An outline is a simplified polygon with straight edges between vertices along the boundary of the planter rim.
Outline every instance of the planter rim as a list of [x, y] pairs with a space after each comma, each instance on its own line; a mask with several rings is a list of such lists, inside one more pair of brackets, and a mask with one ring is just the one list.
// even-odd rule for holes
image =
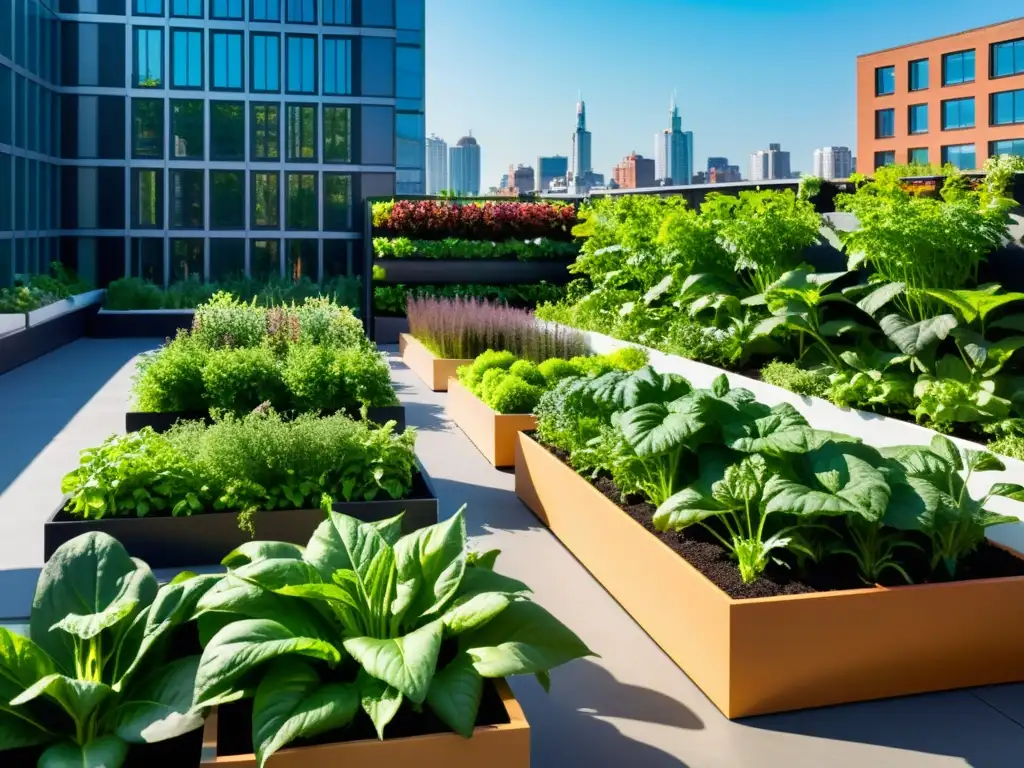
[[484, 407], [488, 409], [495, 417], [533, 417], [532, 413], [513, 412], [513, 413], [499, 413], [486, 403], [467, 387], [455, 376], [450, 376], [448, 380], [449, 382], [449, 392], [453, 384], [465, 392], [472, 397]]
[[101, 307], [98, 314], [103, 315], [121, 316], [138, 315], [175, 315], [194, 314], [195, 309], [144, 309], [122, 310], [114, 310]]

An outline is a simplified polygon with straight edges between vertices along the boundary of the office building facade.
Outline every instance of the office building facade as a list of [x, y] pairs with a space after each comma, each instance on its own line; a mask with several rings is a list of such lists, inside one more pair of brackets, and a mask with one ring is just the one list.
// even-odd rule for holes
[[693, 134], [689, 131], [683, 131], [681, 117], [674, 96], [670, 104], [670, 127], [655, 134], [655, 174], [657, 179], [664, 184], [670, 183], [677, 185], [687, 184], [693, 175]]
[[479, 144], [470, 132], [467, 136], [460, 138], [455, 146], [449, 148], [449, 190], [457, 194], [475, 196], [480, 194], [481, 182], [481, 149]]
[[448, 189], [449, 173], [448, 167], [449, 155], [448, 143], [434, 134], [426, 138], [426, 195], [436, 195], [443, 191]]
[[914, 163], [940, 165], [948, 162], [963, 170], [981, 169], [989, 157], [1005, 154], [1024, 155], [1024, 17], [948, 36], [863, 55], [857, 58], [857, 147], [860, 164], [866, 174], [883, 165]]
[[568, 157], [558, 155], [554, 156], [538, 156], [536, 169], [537, 183], [537, 189], [541, 191], [548, 191], [552, 183], [559, 179], [564, 184], [569, 168], [569, 161]]
[[63, 0], [59, 8], [36, 0], [6, 0], [0, 17], [0, 277], [41, 270], [58, 257], [100, 286], [128, 274], [164, 285], [186, 278], [209, 281], [240, 275], [320, 279], [357, 272], [364, 197], [425, 192], [424, 77], [424, 0]]
[[651, 158], [645, 158], [633, 152], [622, 160], [613, 170], [613, 181], [619, 188], [628, 189], [637, 189], [654, 187], [656, 183], [655, 174], [655, 161]]
[[771, 142], [767, 150], [760, 150], [750, 154], [750, 181], [791, 179], [790, 152], [781, 150], [781, 144]]
[[829, 146], [813, 150], [813, 168], [812, 175], [825, 179], [846, 179], [853, 173], [853, 156], [849, 147]]

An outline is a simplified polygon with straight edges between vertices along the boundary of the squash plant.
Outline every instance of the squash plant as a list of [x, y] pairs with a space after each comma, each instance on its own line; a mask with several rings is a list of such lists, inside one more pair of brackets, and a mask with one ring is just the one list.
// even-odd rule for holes
[[547, 687], [551, 668], [592, 653], [577, 636], [528, 598], [526, 585], [492, 571], [496, 551], [479, 556], [468, 551], [464, 516], [461, 509], [447, 521], [399, 538], [401, 517], [370, 524], [331, 511], [304, 549], [279, 543], [252, 543], [225, 558], [230, 569], [197, 605], [201, 633], [208, 636], [196, 676], [195, 706], [201, 708], [253, 695], [253, 743], [258, 765], [262, 767], [274, 752], [294, 740], [341, 728], [351, 722], [361, 709], [371, 718], [380, 737], [403, 705], [419, 712], [425, 705], [458, 734], [472, 736], [485, 679], [532, 672]]
[[167, 641], [173, 628], [188, 620], [198, 599], [217, 577], [184, 574], [160, 589], [147, 564], [129, 557], [122, 544], [106, 534], [94, 532], [81, 535], [59, 547], [41, 571], [32, 606], [29, 638], [0, 627], [0, 765], [3, 750], [35, 746], [43, 749], [38, 765], [42, 768], [118, 768], [125, 761], [131, 744], [158, 742], [186, 733], [202, 725], [202, 712], [192, 709], [192, 693], [199, 656], [172, 659]]

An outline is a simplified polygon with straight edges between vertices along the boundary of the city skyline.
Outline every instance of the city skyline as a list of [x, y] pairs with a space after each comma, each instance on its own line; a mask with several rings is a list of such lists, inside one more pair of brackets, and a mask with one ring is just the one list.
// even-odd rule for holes
[[[622, 6], [609, 0], [565, 0], [559, 4], [522, 0], [517, 5], [472, 3], [468, 0], [433, 0], [427, 7], [427, 130], [451, 141], [472, 124], [481, 144], [483, 187], [495, 185], [510, 163], [532, 163], [539, 156], [572, 155], [571, 134], [567, 129], [578, 92], [585, 96], [594, 172], [607, 175], [631, 151], [648, 154], [653, 133], [665, 128], [665, 98], [675, 90], [684, 127], [694, 133], [693, 167], [703, 169], [709, 156], [728, 156], [747, 175], [746, 157], [776, 141], [792, 153], [792, 171], [811, 172], [815, 148], [856, 145], [856, 57], [867, 52], [1020, 17], [1020, 6], [1013, 0], [995, 0], [966, 7], [955, 0], [911, 0], [898, 6], [882, 0], [864, 0], [854, 6], [838, 0], [780, 0], [769, 5], [748, 0], [713, 3], [702, 0], [637, 0], [628, 15], [615, 12]], [[584, 48], [566, 46], [565, 33], [571, 28], [575, 39], [617, 41], [612, 56], [583, 54]], [[524, 39], [529, 49], [513, 69], [493, 53], [509, 38]], [[716, 29], [715, 35], [696, 35], [681, 50], [674, 39], [680, 28]], [[791, 43], [800, 45], [799, 59], [779, 54]], [[469, 37], [454, 34], [467, 23], [476, 31]], [[843, 36], [821, 35], [821, 29], [844, 29]]]

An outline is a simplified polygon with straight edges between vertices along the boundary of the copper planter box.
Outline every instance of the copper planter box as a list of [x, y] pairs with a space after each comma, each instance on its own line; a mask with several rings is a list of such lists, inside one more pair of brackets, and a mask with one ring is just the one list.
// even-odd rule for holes
[[517, 436], [520, 431], [533, 431], [536, 427], [536, 417], [531, 414], [502, 414], [495, 411], [479, 399], [454, 377], [448, 382], [448, 396], [446, 402], [446, 410], [449, 416], [462, 430], [494, 467], [512, 467], [515, 462], [515, 448]]
[[515, 460], [517, 495], [728, 718], [966, 687], [1024, 681], [1024, 659], [1020, 639], [1024, 634], [1024, 576], [890, 588], [869, 588], [813, 594], [734, 600], [528, 435], [518, 435]]
[[410, 334], [401, 334], [399, 338], [399, 352], [404, 363], [413, 371], [434, 391], [447, 391], [449, 378], [454, 377], [458, 368], [473, 363], [472, 359], [450, 359], [438, 358]]

